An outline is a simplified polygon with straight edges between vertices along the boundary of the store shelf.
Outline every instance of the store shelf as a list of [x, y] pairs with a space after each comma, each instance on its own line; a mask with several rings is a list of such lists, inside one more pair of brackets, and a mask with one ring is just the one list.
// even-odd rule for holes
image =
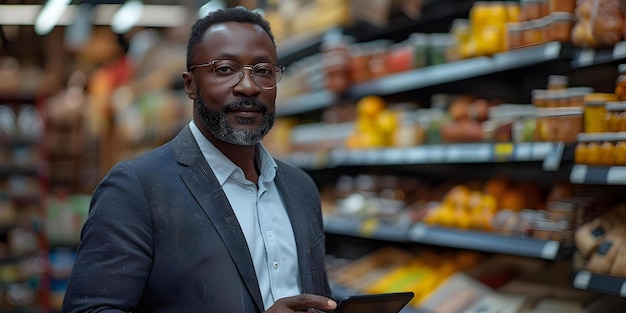
[[614, 47], [605, 49], [595, 49], [587, 48], [579, 49], [573, 52], [573, 56], [572, 67], [573, 69], [592, 66], [610, 63], [622, 60], [626, 60], [626, 41], [623, 41], [616, 44]]
[[477, 231], [461, 230], [435, 226], [429, 226], [422, 223], [410, 224], [395, 224], [382, 222], [376, 219], [362, 219], [343, 217], [326, 217], [324, 222], [327, 233], [398, 242], [409, 242], [447, 247], [513, 255], [550, 260], [557, 260], [561, 247], [560, 242], [556, 241], [501, 235]]
[[422, 68], [407, 72], [392, 75], [379, 79], [353, 86], [349, 91], [350, 98], [358, 98], [368, 95], [375, 94], [383, 96], [396, 94], [422, 88], [429, 87], [476, 77], [518, 69], [564, 58], [565, 50], [559, 42], [551, 42], [546, 44], [511, 51], [497, 54], [492, 57], [480, 57]]
[[626, 298], [626, 278], [606, 275], [593, 273], [586, 271], [577, 271], [572, 276], [572, 286], [578, 289], [618, 296]]
[[570, 174], [569, 181], [575, 184], [584, 184], [607, 185], [626, 185], [626, 166], [590, 166], [577, 164], [572, 167]]
[[544, 142], [530, 142], [526, 143], [473, 143], [430, 145], [396, 148], [368, 149], [357, 150], [337, 149], [326, 152], [313, 152], [293, 153], [283, 159], [304, 169], [315, 169], [332, 168], [341, 166], [374, 165], [382, 166], [387, 165], [428, 164], [467, 163], [518, 162], [541, 161], [552, 155], [559, 145], [558, 143]]
[[[447, 32], [453, 19], [466, 15], [473, 4], [473, 0], [422, 0], [422, 13], [418, 19], [413, 19], [403, 14], [396, 16], [390, 16], [386, 26], [380, 27], [363, 21], [353, 20], [353, 24], [344, 26], [339, 28], [344, 34], [353, 38], [355, 42], [365, 42], [380, 39], [386, 39], [396, 41], [404, 40], [413, 32]], [[306, 57], [319, 52], [324, 38], [325, 31], [313, 31], [294, 35], [278, 42], [277, 49], [279, 63], [287, 65]]]
[[509, 236], [476, 231], [459, 230], [435, 226], [428, 226], [422, 223], [413, 225], [409, 232], [409, 240], [413, 242], [434, 245], [487, 252], [498, 253], [542, 259], [550, 260], [554, 260], [558, 257], [561, 246], [558, 241], [546, 240]]
[[626, 141], [626, 132], [605, 132], [603, 133], [579, 133], [577, 137], [577, 142], [593, 142], [614, 141]]
[[410, 223], [399, 224], [395, 223], [384, 222], [376, 218], [360, 219], [356, 217], [342, 217], [334, 216], [332, 217], [324, 217], [324, 223], [325, 231], [332, 234], [352, 236], [371, 239], [384, 240], [396, 242], [408, 242], [408, 234], [411, 227]]
[[291, 98], [284, 100], [278, 99], [276, 106], [277, 106], [276, 113], [277, 116], [291, 116], [318, 110], [327, 107], [336, 102], [336, 96], [329, 91], [320, 91], [318, 92], [312, 93]]
[[[557, 41], [545, 44], [497, 54], [491, 57], [479, 57], [421, 68], [387, 76], [352, 86], [346, 93], [346, 98], [355, 100], [365, 96], [374, 94], [383, 96], [392, 95], [464, 80], [491, 74], [501, 73], [547, 62], [560, 60], [568, 57], [570, 50], [565, 48]], [[285, 99], [278, 99], [277, 106], [277, 116], [287, 116], [299, 114], [321, 109], [331, 105], [337, 100], [337, 95], [325, 90]]]

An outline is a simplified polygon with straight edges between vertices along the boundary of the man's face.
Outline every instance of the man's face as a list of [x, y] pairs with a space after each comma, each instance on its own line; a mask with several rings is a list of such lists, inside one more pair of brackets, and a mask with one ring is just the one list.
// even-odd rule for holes
[[[203, 129], [217, 139], [236, 145], [248, 146], [257, 144], [269, 131], [273, 125], [275, 113], [276, 88], [267, 90], [257, 86], [250, 76], [250, 71], [246, 70], [242, 79], [234, 86], [224, 86], [217, 83], [213, 75], [213, 66], [197, 67], [189, 73], [184, 73], [185, 89], [190, 98], [194, 100], [194, 117], [199, 127]], [[253, 24], [229, 22], [210, 27], [206, 32], [202, 41], [193, 52], [192, 64], [202, 64], [217, 60], [229, 60], [237, 62], [243, 65], [253, 65], [263, 62], [276, 63], [276, 49], [270, 38], [261, 27]]]

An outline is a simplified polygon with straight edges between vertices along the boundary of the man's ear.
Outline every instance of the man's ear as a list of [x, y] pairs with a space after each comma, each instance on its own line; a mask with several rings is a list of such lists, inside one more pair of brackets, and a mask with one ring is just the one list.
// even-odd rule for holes
[[190, 72], [183, 72], [182, 75], [184, 82], [184, 89], [189, 99], [195, 100], [197, 96], [196, 93], [196, 86], [193, 74]]

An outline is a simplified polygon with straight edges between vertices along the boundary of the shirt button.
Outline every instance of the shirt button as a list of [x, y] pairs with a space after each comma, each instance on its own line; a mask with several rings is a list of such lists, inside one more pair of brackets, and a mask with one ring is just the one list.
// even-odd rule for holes
[[267, 237], [272, 238], [273, 236], [273, 232], [272, 231], [268, 231], [267, 233]]
[[278, 269], [279, 265], [279, 263], [277, 262], [273, 262], [273, 267], [274, 269]]

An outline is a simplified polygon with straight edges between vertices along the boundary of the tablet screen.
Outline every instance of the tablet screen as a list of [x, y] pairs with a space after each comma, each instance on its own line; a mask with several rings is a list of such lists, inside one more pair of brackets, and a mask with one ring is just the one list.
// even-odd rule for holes
[[414, 296], [413, 292], [401, 292], [399, 293], [371, 294], [356, 295], [350, 296], [340, 301], [337, 307], [332, 313], [398, 313]]

